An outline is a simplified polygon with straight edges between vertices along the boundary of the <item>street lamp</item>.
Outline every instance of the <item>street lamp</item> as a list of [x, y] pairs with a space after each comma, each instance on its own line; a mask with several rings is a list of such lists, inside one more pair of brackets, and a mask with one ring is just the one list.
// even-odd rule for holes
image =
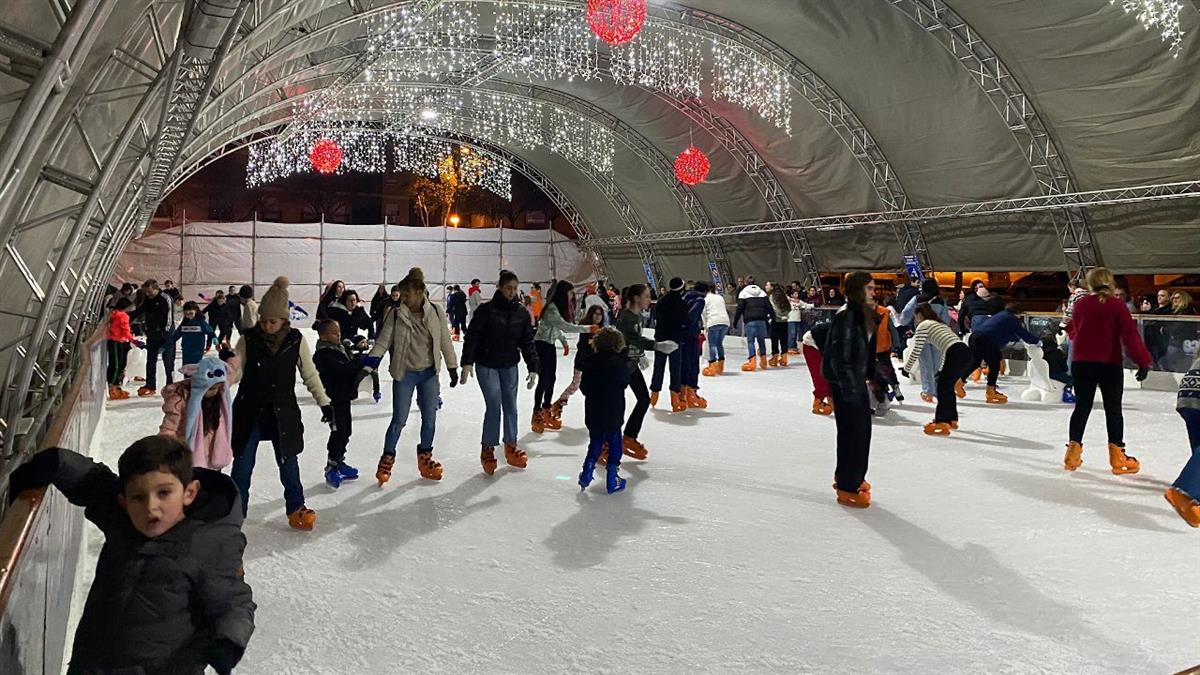
[[461, 218], [456, 214], [450, 215], [449, 221], [452, 226], [457, 227], [461, 223]]

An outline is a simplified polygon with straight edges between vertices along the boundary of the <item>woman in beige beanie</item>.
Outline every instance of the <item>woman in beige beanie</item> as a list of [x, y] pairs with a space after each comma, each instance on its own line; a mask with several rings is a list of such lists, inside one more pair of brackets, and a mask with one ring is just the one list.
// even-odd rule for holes
[[264, 295], [259, 307], [257, 324], [243, 332], [235, 350], [240, 363], [244, 364], [237, 394], [232, 406], [233, 419], [232, 444], [235, 455], [231, 475], [241, 494], [243, 513], [248, 509], [249, 489], [259, 443], [263, 440], [271, 440], [284, 489], [285, 507], [290, 527], [310, 531], [316, 523], [316, 512], [306, 508], [297, 457], [303, 450], [303, 425], [299, 405], [295, 395], [296, 370], [322, 411], [322, 421], [332, 423], [333, 411], [312, 359], [312, 352], [301, 332], [289, 324], [288, 278], [279, 276]]

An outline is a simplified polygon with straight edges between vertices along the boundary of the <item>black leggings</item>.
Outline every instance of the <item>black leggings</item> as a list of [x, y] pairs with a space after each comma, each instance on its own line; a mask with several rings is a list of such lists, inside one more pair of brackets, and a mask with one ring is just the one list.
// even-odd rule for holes
[[[953, 345], [947, 350], [942, 368], [936, 375], [936, 388], [937, 404], [934, 419], [935, 423], [958, 422], [957, 405], [955, 387], [958, 380], [966, 378], [971, 372], [976, 364], [971, 348], [960, 342]], [[931, 348], [927, 344], [926, 349]]]
[[832, 394], [837, 435], [837, 463], [835, 471], [835, 482], [838, 489], [848, 492], [857, 492], [867, 473], [872, 429], [872, 409], [866, 405], [857, 405], [842, 398], [835, 392]]
[[557, 348], [553, 345], [536, 339], [534, 343], [539, 362], [538, 378], [535, 390], [534, 410], [550, 409], [552, 405], [553, 390], [555, 386], [557, 365]]
[[1124, 382], [1124, 374], [1121, 364], [1077, 361], [1072, 363], [1072, 373], [1076, 400], [1075, 407], [1070, 420], [1069, 440], [1082, 443], [1087, 422], [1092, 409], [1097, 388], [1099, 388], [1103, 401], [1109, 443], [1123, 447], [1123, 418], [1121, 406]]
[[107, 381], [110, 385], [120, 386], [124, 377], [126, 365], [127, 355], [130, 349], [129, 343], [112, 340], [107, 340], [107, 346], [108, 352]]
[[771, 323], [770, 328], [771, 350], [772, 355], [778, 355], [787, 351], [788, 323], [776, 321]]
[[636, 363], [630, 363], [631, 371], [629, 383], [630, 389], [635, 396], [636, 402], [628, 417], [625, 428], [624, 435], [636, 440], [640, 432], [644, 418], [650, 406], [650, 395], [643, 374]]
[[999, 367], [1002, 356], [999, 347], [989, 338], [981, 334], [971, 334], [970, 339], [970, 345], [973, 352], [973, 360], [976, 368], [981, 361], [988, 366], [987, 385], [991, 387], [996, 386], [999, 375]]

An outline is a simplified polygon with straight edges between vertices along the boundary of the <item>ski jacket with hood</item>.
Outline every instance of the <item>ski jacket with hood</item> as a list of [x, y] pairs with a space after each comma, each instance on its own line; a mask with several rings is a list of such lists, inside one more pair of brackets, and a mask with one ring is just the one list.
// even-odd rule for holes
[[738, 296], [737, 307], [732, 325], [736, 325], [740, 319], [747, 323], [755, 321], [769, 321], [774, 318], [775, 314], [767, 294], [758, 285], [749, 285], [744, 288]]

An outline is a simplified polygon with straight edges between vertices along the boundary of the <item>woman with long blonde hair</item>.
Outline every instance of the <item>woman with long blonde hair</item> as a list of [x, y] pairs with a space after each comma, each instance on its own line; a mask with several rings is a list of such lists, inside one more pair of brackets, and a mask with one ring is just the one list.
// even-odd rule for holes
[[1103, 399], [1108, 437], [1108, 453], [1112, 472], [1117, 475], [1137, 473], [1140, 469], [1139, 460], [1126, 454], [1123, 438], [1123, 418], [1121, 404], [1124, 383], [1123, 360], [1125, 350], [1138, 366], [1137, 381], [1145, 380], [1152, 362], [1151, 356], [1126, 305], [1114, 296], [1118, 287], [1112, 272], [1099, 266], [1086, 274], [1086, 285], [1090, 294], [1074, 302], [1071, 321], [1066, 325], [1071, 341], [1072, 372], [1076, 401], [1069, 427], [1069, 439], [1063, 467], [1071, 472], [1081, 467], [1084, 433], [1098, 388]]

